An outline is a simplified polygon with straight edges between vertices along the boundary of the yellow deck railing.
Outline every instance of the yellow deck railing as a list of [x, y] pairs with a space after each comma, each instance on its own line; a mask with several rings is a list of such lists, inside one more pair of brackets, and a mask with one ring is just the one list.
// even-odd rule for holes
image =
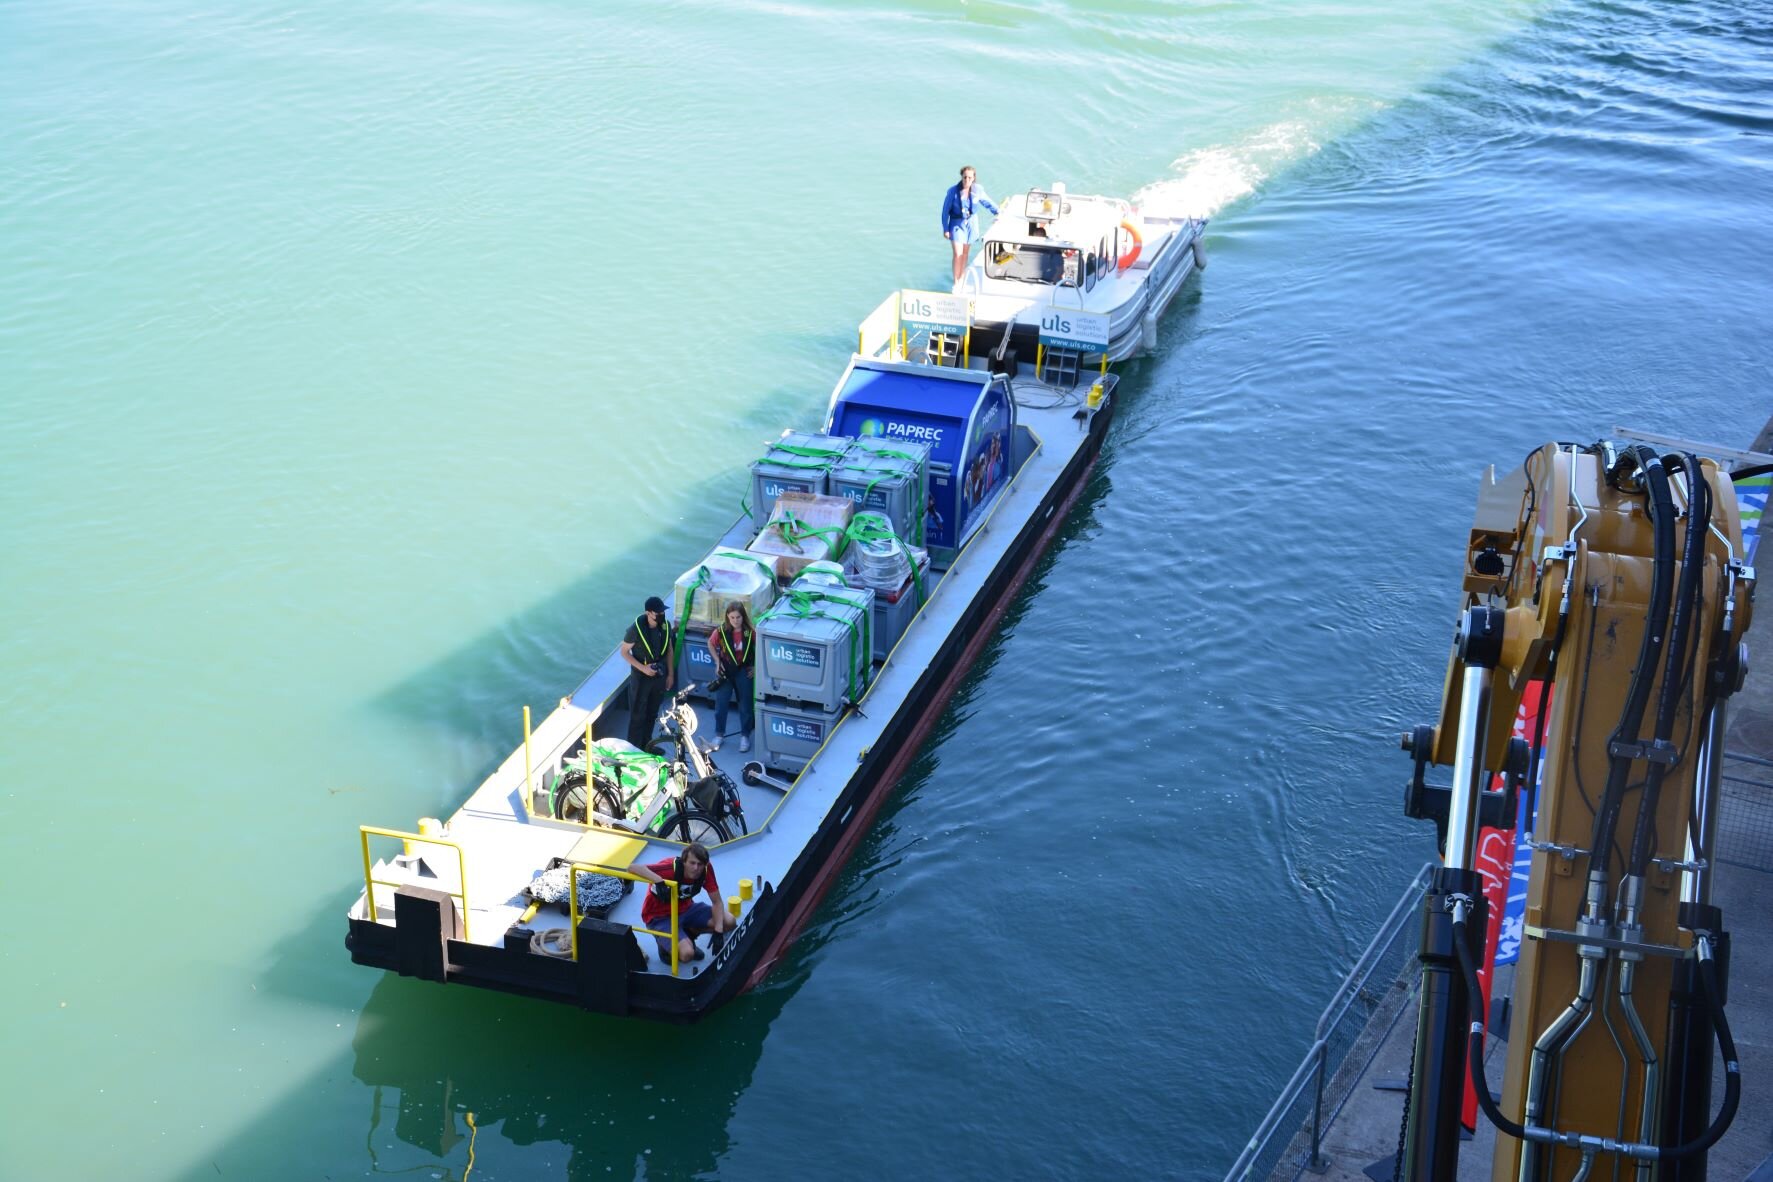
[[377, 922], [377, 910], [373, 892], [373, 885], [384, 885], [396, 888], [418, 884], [374, 879], [369, 850], [369, 837], [376, 836], [402, 840], [408, 844], [417, 843], [446, 847], [454, 850], [458, 859], [459, 891], [447, 892], [461, 903], [464, 940], [469, 938], [469, 910], [465, 869], [465, 855], [461, 846], [456, 842], [431, 836], [369, 826], [360, 826], [360, 840], [366, 887], [365, 894], [370, 922]]
[[874, 359], [886, 353], [891, 360], [903, 357], [899, 319], [899, 293], [895, 290], [872, 312], [861, 323], [858, 329], [857, 353]]
[[[630, 871], [594, 864], [572, 863], [569, 887], [571, 930], [571, 958], [575, 963], [578, 959], [577, 929], [580, 917], [577, 898], [577, 880], [580, 873], [597, 873], [651, 885], [648, 881]], [[680, 887], [675, 880], [663, 880], [670, 885], [671, 903], [671, 928], [669, 932], [660, 932], [637, 925], [630, 925], [631, 930], [661, 938], [669, 938], [671, 942], [671, 972], [674, 977], [679, 976], [679, 950], [680, 928], [678, 907]]]

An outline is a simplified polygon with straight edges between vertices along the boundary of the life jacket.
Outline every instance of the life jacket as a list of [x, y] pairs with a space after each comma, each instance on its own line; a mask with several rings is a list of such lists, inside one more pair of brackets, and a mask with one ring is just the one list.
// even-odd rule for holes
[[[678, 898], [680, 907], [687, 904], [703, 891], [706, 883], [707, 866], [705, 864], [702, 876], [693, 881], [684, 879], [682, 866], [683, 860], [680, 856], [673, 859], [672, 877], [679, 885]], [[662, 903], [669, 904], [671, 899], [671, 890], [667, 883], [662, 882], [653, 885], [652, 892]]]
[[729, 664], [734, 668], [745, 668], [750, 665], [755, 643], [755, 630], [746, 628], [738, 652], [734, 652], [730, 640], [730, 629], [723, 625], [718, 634], [728, 660], [722, 664]]
[[663, 650], [655, 652], [648, 637], [648, 629], [644, 622], [644, 614], [635, 618], [634, 624], [638, 643], [645, 648], [649, 663], [659, 663], [671, 649], [671, 622], [667, 619], [662, 618], [660, 628]]

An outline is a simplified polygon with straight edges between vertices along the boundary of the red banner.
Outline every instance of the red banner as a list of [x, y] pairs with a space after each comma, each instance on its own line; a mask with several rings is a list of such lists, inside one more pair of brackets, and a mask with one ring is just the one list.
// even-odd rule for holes
[[[1484, 953], [1477, 974], [1487, 1026], [1496, 956], [1516, 863], [1516, 828], [1512, 825], [1506, 829], [1487, 827], [1480, 828], [1474, 864], [1482, 876], [1487, 918]], [[1528, 683], [1523, 694], [1512, 729], [1513, 736], [1531, 742], [1541, 702], [1543, 682]], [[1465, 1081], [1462, 1121], [1466, 1128], [1475, 1132], [1477, 1117], [1477, 1097], [1468, 1075]], [[1493, 791], [1504, 787], [1504, 776], [1496, 775], [1490, 786]]]

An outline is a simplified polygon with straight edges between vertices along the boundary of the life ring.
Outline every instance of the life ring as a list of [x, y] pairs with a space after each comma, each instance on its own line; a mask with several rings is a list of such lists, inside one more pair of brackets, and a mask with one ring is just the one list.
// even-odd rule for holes
[[1138, 229], [1131, 220], [1122, 220], [1119, 226], [1132, 237], [1132, 246], [1118, 258], [1118, 270], [1124, 271], [1131, 267], [1140, 255], [1142, 247], [1142, 237]]

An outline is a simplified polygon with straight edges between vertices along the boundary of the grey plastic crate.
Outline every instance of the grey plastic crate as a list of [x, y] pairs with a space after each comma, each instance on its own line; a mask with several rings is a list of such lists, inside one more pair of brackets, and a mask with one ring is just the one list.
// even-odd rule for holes
[[928, 487], [929, 444], [907, 441], [886, 445], [870, 439], [859, 439], [830, 474], [830, 495], [843, 495], [856, 503], [858, 511], [878, 512], [888, 518], [896, 535], [915, 546], [923, 543]]
[[[915, 579], [909, 579], [894, 603], [879, 594], [874, 594], [872, 609], [873, 621], [873, 654], [877, 661], [884, 660], [904, 634], [921, 603]], [[921, 570], [925, 591], [930, 586], [927, 559]]]
[[835, 589], [819, 588], [820, 594], [804, 607], [805, 595], [784, 596], [757, 624], [758, 649], [756, 664], [757, 696], [814, 705], [823, 710], [836, 709], [853, 689], [858, 697], [871, 674], [871, 610], [838, 596], [821, 594]]
[[707, 687], [716, 677], [716, 664], [707, 644], [713, 630], [697, 625], [691, 625], [683, 629], [679, 641], [680, 649], [677, 659], [677, 686], [679, 690], [693, 683], [696, 688], [691, 697], [711, 702], [712, 696]]
[[[751, 513], [755, 522], [762, 523], [768, 521], [777, 497], [787, 491], [829, 495], [829, 470], [844, 458], [851, 442], [850, 438], [795, 432], [789, 432], [751, 465], [752, 482]], [[806, 452], [832, 453], [825, 455], [806, 455], [790, 449]]]
[[871, 659], [879, 660], [879, 642], [875, 636], [878, 607], [876, 594], [872, 589], [831, 584], [817, 577], [800, 576], [791, 586], [790, 590], [852, 604], [860, 611], [865, 613]]
[[822, 745], [842, 715], [842, 709], [828, 711], [795, 703], [761, 700], [756, 705], [756, 737], [758, 757], [767, 768], [798, 775]]

